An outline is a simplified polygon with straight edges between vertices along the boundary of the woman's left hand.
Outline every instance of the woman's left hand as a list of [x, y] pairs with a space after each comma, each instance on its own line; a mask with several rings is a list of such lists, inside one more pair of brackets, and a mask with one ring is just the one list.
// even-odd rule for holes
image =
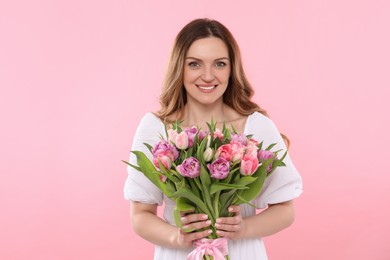
[[244, 237], [245, 231], [245, 222], [241, 214], [241, 210], [239, 205], [231, 205], [228, 209], [230, 213], [234, 213], [234, 216], [230, 217], [221, 217], [216, 220], [216, 222], [215, 226], [217, 229], [217, 236], [222, 237], [234, 240], [239, 239]]

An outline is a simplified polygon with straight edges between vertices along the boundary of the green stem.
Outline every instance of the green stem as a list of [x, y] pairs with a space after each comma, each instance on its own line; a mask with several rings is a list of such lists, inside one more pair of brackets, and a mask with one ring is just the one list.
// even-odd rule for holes
[[219, 218], [219, 212], [220, 214], [219, 205], [219, 200], [221, 191], [220, 191], [216, 192], [216, 193], [214, 197], [214, 209], [215, 219]]
[[211, 201], [210, 194], [208, 193], [209, 191], [205, 189], [205, 187], [202, 188], [202, 184], [201, 184], [199, 179], [197, 178], [198, 177], [194, 178], [194, 181], [198, 187], [198, 188], [200, 191], [207, 207], [211, 213], [211, 215], [209, 215], [210, 220], [214, 223], [215, 223], [215, 218], [213, 212], [213, 207]]

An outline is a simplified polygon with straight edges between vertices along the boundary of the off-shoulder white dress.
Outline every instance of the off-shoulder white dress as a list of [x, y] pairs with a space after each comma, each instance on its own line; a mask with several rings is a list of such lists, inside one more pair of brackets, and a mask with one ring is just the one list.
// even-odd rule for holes
[[[287, 167], [278, 167], [272, 175], [265, 182], [262, 192], [252, 203], [259, 208], [265, 208], [269, 204], [273, 204], [287, 201], [298, 197], [302, 192], [302, 181], [300, 176], [293, 164], [288, 154], [284, 161]], [[141, 173], [128, 166], [128, 176], [125, 183], [124, 190], [124, 197], [128, 200], [151, 204], [165, 205], [163, 216], [168, 223], [174, 226], [173, 212], [174, 202], [162, 194], [160, 190]], [[256, 112], [248, 116], [245, 126], [244, 135], [252, 134], [255, 139], [259, 141], [264, 141], [264, 148], [273, 143], [278, 143], [273, 149], [277, 150], [286, 148], [277, 128], [271, 120], [260, 113]], [[151, 158], [151, 154], [143, 143], [148, 143], [152, 145], [158, 142], [160, 134], [165, 135], [164, 126], [161, 120], [152, 113], [147, 113], [142, 119], [136, 131], [131, 149], [142, 151]], [[256, 239], [245, 239], [234, 241], [229, 241], [228, 247], [230, 259], [235, 260], [250, 259], [263, 260], [268, 259], [262, 238]], [[154, 259], [157, 260], [185, 260], [191, 250], [175, 249], [163, 247], [156, 245]], [[255, 215], [255, 208], [245, 204], [241, 205], [242, 217]], [[131, 164], [136, 164], [136, 157], [131, 153], [130, 160]]]

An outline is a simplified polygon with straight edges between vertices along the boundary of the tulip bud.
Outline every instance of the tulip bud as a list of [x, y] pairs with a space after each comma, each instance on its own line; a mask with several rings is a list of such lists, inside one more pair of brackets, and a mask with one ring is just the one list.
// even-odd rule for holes
[[207, 162], [211, 161], [212, 160], [213, 152], [213, 151], [209, 146], [205, 151], [203, 155], [204, 160]]
[[168, 139], [170, 143], [175, 144], [175, 141], [178, 134], [176, 130], [170, 129], [167, 130], [168, 134]]

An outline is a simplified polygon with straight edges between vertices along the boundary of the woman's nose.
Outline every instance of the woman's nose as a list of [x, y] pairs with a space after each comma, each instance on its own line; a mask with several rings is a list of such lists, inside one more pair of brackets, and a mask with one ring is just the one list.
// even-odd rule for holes
[[211, 67], [206, 67], [203, 72], [202, 77], [203, 80], [208, 82], [213, 81], [215, 77], [213, 71]]

